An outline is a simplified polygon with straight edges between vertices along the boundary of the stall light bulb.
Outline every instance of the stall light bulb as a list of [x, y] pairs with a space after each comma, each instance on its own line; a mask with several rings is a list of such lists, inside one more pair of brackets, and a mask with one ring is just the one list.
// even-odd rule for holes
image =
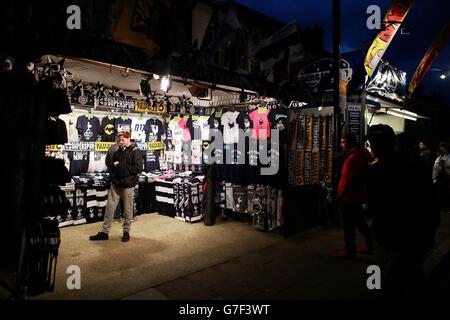
[[160, 88], [162, 91], [167, 92], [168, 89], [170, 84], [170, 81], [168, 76], [164, 76], [161, 80]]

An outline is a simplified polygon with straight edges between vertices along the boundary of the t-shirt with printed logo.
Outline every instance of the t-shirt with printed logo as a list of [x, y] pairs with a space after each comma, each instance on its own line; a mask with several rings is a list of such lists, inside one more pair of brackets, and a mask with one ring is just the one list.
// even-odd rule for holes
[[252, 138], [254, 139], [261, 140], [265, 140], [270, 137], [270, 123], [268, 117], [270, 110], [267, 109], [262, 111], [260, 109], [256, 109], [250, 113], [250, 119], [252, 120], [253, 126], [253, 131]]
[[99, 119], [95, 116], [89, 117], [83, 115], [78, 117], [76, 127], [78, 131], [81, 141], [86, 142], [93, 142], [97, 141], [98, 138], [101, 133], [101, 128]]
[[132, 122], [132, 134], [131, 138], [137, 142], [145, 142], [146, 140], [146, 133], [145, 129], [146, 125], [146, 119], [133, 119]]
[[115, 123], [116, 119], [108, 116], [107, 116], [102, 119], [101, 125], [102, 135], [102, 141], [107, 142], [115, 142], [116, 136]]
[[221, 118], [221, 122], [223, 127], [223, 134], [224, 144], [229, 144], [238, 143], [239, 139], [239, 128], [237, 123], [236, 120], [239, 114], [239, 112], [235, 111], [234, 112], [228, 111], [223, 114]]
[[116, 119], [115, 124], [115, 128], [117, 133], [121, 132], [119, 131], [127, 130], [131, 131], [132, 127], [131, 129], [132, 120], [129, 118], [124, 119], [121, 117], [120, 117]]
[[162, 121], [156, 118], [151, 118], [147, 120], [144, 128], [147, 139], [147, 142], [150, 142], [161, 141], [162, 137], [163, 129]]

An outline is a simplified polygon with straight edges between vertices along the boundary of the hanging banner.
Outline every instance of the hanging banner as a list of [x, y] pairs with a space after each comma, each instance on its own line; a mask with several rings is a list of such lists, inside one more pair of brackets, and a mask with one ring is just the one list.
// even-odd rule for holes
[[306, 185], [310, 185], [311, 183], [311, 177], [312, 157], [312, 153], [313, 131], [313, 116], [311, 115], [306, 115], [305, 118], [305, 142], [304, 165], [304, 184]]
[[321, 138], [320, 147], [320, 182], [325, 181], [326, 162], [327, 156], [327, 124], [326, 117], [322, 116], [320, 118], [320, 140]]
[[378, 65], [383, 55], [399, 28], [413, 4], [415, 0], [395, 0], [388, 10], [384, 18], [383, 23], [385, 27], [377, 36], [368, 51], [364, 63], [366, 74], [370, 77]]
[[164, 149], [164, 143], [161, 141], [155, 141], [151, 142], [148, 142], [147, 149], [148, 150], [160, 150]]
[[296, 181], [297, 185], [304, 185], [304, 170], [305, 152], [304, 148], [305, 144], [306, 117], [304, 115], [300, 115], [297, 127], [298, 127], [297, 134], [297, 140], [296, 163], [296, 171], [295, 169], [296, 177]]
[[313, 185], [318, 185], [320, 182], [320, 140], [321, 142], [320, 135], [320, 117], [313, 117], [313, 123], [312, 127], [313, 127], [312, 133], [313, 131], [312, 146], [312, 154], [311, 175], [311, 181]]
[[46, 145], [46, 147], [45, 151], [48, 152], [57, 152], [62, 151], [64, 145]]
[[406, 91], [406, 72], [400, 70], [394, 67], [384, 60], [381, 60], [380, 64], [374, 77], [368, 82], [366, 90], [367, 93], [373, 93], [379, 96], [393, 100], [403, 102]]
[[157, 105], [153, 105], [148, 102], [144, 100], [136, 100], [134, 104], [134, 108], [136, 112], [141, 112], [156, 113], [160, 114], [161, 113], [167, 113], [167, 109], [165, 105], [163, 104]]
[[95, 151], [95, 143], [97, 142], [71, 142], [73, 143], [68, 143], [64, 144], [63, 151]]
[[115, 142], [95, 142], [95, 151], [98, 152], [107, 152], [111, 146], [115, 144]]
[[362, 121], [361, 116], [361, 106], [357, 104], [349, 104], [347, 110], [347, 128], [348, 132], [353, 133], [356, 137], [358, 143], [362, 142], [361, 141], [361, 125]]
[[413, 76], [408, 88], [409, 93], [412, 94], [417, 86], [422, 80], [436, 58], [439, 54], [442, 48], [449, 38], [450, 36], [450, 22], [448, 22], [443, 28], [435, 39], [433, 43], [426, 53], [419, 65]]
[[333, 159], [333, 132], [332, 128], [333, 122], [333, 117], [331, 116], [326, 116], [326, 126], [327, 130], [326, 134], [327, 144], [327, 148], [326, 165], [324, 179], [325, 183], [330, 184], [332, 183], [332, 179]]
[[113, 108], [118, 109], [131, 110], [135, 109], [135, 105], [134, 107], [135, 101], [132, 99], [125, 99], [117, 97], [102, 97], [98, 99], [98, 107]]

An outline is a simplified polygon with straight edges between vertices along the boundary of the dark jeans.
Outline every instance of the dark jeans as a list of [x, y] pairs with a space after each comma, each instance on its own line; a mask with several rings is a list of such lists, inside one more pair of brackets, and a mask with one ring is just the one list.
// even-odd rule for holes
[[364, 212], [361, 204], [353, 204], [341, 202], [341, 208], [342, 218], [344, 233], [345, 247], [349, 254], [356, 254], [356, 227], [360, 231], [364, 238], [367, 245], [370, 250], [372, 249], [372, 238], [371, 233], [366, 220], [364, 216]]

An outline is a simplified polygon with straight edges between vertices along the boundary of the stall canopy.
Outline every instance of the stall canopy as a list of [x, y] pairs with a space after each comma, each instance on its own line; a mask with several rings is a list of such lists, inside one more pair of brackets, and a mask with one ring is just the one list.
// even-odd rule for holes
[[[170, 82], [167, 94], [170, 97], [184, 97], [189, 98], [194, 105], [206, 107], [210, 107], [234, 104], [238, 104], [244, 101], [249, 101], [258, 97], [257, 92], [239, 88], [209, 83], [167, 75], [159, 75], [144, 71], [81, 58], [69, 57], [65, 57], [64, 68], [68, 75], [68, 80], [83, 81], [83, 83], [92, 84], [100, 83], [108, 87], [118, 87], [127, 97], [143, 99], [139, 89], [142, 81], [148, 81], [152, 93], [163, 96], [166, 92], [161, 87], [161, 83], [164, 76], [168, 76]], [[42, 63], [48, 63], [50, 60], [55, 63], [61, 61], [64, 57], [59, 57], [48, 55], [41, 57]]]

